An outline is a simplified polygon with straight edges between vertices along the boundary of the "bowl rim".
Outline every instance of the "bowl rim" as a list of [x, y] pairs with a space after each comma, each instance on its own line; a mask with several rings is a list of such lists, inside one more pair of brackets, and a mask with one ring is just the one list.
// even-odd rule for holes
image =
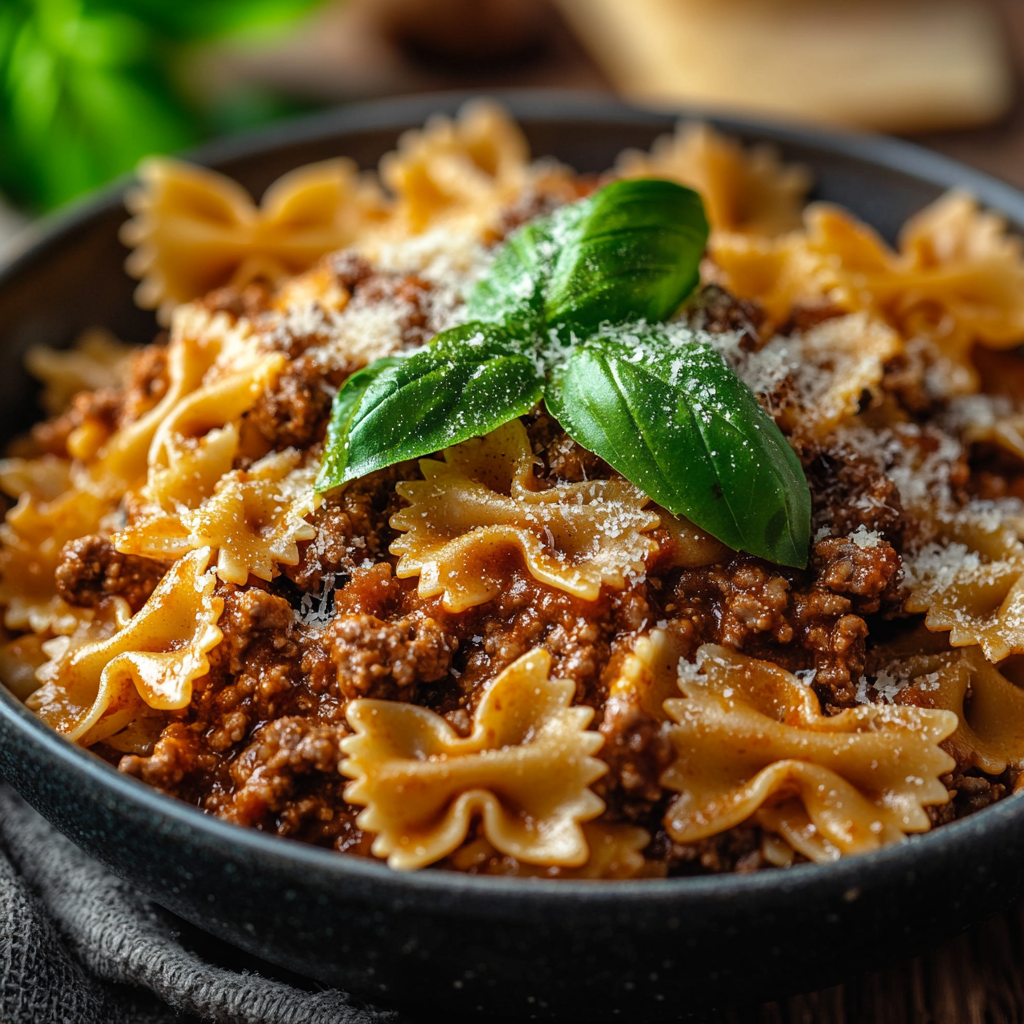
[[[485, 876], [445, 870], [395, 871], [380, 860], [351, 856], [223, 821], [120, 772], [49, 728], [0, 683], [0, 715], [28, 743], [39, 748], [64, 770], [81, 776], [97, 790], [198, 838], [234, 847], [241, 857], [252, 856], [287, 869], [309, 868], [339, 881], [368, 883], [376, 893], [444, 913], [452, 896], [471, 901], [478, 917], [501, 917], [507, 907], [546, 912], [584, 903], [608, 910], [654, 909], [670, 896], [697, 903], [735, 897], [844, 889], [853, 901], [874, 876], [903, 875], [912, 882], [922, 859], [959, 860], [970, 855], [978, 843], [995, 840], [1003, 829], [1024, 816], [1024, 803], [1006, 798], [981, 812], [871, 852], [826, 863], [800, 864], [784, 870], [651, 879], [593, 880]], [[984, 204], [1024, 228], [1024, 193], [989, 175], [908, 142], [862, 132], [787, 123], [771, 118], [745, 117], [701, 107], [643, 107], [600, 94], [550, 89], [492, 89], [423, 94], [354, 103], [210, 143], [182, 154], [183, 158], [209, 166], [262, 154], [281, 146], [368, 130], [402, 129], [423, 123], [433, 113], [453, 114], [468, 99], [494, 98], [517, 120], [537, 123], [575, 121], [671, 128], [680, 120], [706, 120], [720, 128], [762, 138], [771, 145], [801, 145], [910, 176], [941, 189], [966, 188]], [[104, 214], [122, 207], [125, 193], [137, 179], [125, 174], [102, 189], [41, 220], [20, 236], [27, 244], [0, 271], [0, 291]]]

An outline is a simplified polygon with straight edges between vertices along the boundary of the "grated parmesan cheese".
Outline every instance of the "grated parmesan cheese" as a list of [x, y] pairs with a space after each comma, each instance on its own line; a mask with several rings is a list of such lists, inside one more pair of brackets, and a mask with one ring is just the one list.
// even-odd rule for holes
[[887, 669], [880, 670], [873, 681], [866, 676], [861, 676], [858, 682], [856, 692], [856, 701], [860, 704], [876, 703], [893, 704], [899, 693], [910, 685], [911, 679], [892, 674], [893, 665]]
[[867, 530], [865, 526], [862, 524], [850, 535], [849, 540], [862, 549], [872, 549], [877, 547], [882, 538], [877, 532]]

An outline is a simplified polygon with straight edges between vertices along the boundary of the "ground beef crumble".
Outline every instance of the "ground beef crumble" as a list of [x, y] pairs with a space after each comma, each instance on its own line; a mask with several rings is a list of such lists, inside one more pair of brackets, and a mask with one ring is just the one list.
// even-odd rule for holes
[[411, 687], [422, 682], [434, 682], [443, 678], [450, 669], [456, 641], [452, 640], [438, 622], [432, 618], [415, 613], [396, 620], [385, 621], [368, 614], [337, 614], [326, 632], [324, 641], [337, 674], [338, 687], [345, 698], [368, 697], [392, 699], [409, 699]]
[[293, 447], [302, 449], [323, 441], [337, 385], [330, 379], [336, 375], [326, 372], [307, 357], [300, 355], [258, 400], [246, 419], [273, 448], [278, 449]]
[[56, 590], [69, 604], [81, 607], [94, 607], [107, 597], [120, 596], [126, 600], [134, 613], [141, 609], [166, 570], [164, 563], [133, 555], [126, 555], [116, 551], [108, 539], [99, 535], [90, 535], [69, 542], [64, 546], [56, 572]]

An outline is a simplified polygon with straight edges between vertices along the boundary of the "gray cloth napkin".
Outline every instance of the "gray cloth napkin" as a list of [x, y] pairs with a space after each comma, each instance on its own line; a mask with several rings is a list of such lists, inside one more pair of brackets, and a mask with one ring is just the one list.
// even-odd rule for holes
[[308, 991], [258, 974], [212, 966], [181, 942], [180, 924], [83, 853], [51, 827], [7, 787], [0, 783], [0, 1024], [169, 1024], [200, 1020], [228, 1024], [402, 1024], [398, 1014], [362, 1007], [339, 991]]

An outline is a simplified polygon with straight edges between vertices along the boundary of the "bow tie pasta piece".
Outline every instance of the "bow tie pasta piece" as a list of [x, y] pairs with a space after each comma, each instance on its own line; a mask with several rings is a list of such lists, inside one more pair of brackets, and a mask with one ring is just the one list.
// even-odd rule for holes
[[[1018, 768], [1024, 767], [1024, 693], [986, 660], [976, 646], [952, 653], [916, 656], [897, 663], [890, 669], [896, 676], [910, 682], [897, 696], [899, 703], [950, 710], [957, 715], [959, 726], [945, 744], [961, 767], [976, 766], [989, 775], [1000, 775], [1008, 765]], [[965, 700], [970, 689], [970, 701]]]
[[788, 860], [792, 862], [794, 850], [813, 862], [821, 863], [838, 859], [842, 854], [839, 848], [824, 838], [808, 815], [800, 799], [788, 799], [776, 804], [761, 807], [752, 819], [768, 833], [779, 838], [789, 847]]
[[172, 159], [156, 158], [145, 161], [139, 169], [141, 187], [129, 193], [126, 202], [134, 216], [122, 229], [122, 241], [134, 250], [125, 264], [130, 274], [140, 280], [135, 299], [142, 308], [157, 309], [161, 323], [167, 323], [174, 308], [225, 284], [241, 287], [260, 276], [274, 283], [310, 268], [321, 256], [346, 246], [386, 217], [386, 206], [378, 187], [348, 160], [334, 159], [302, 167], [283, 176], [268, 188], [259, 207], [239, 184], [217, 172]]
[[0, 682], [18, 699], [25, 702], [40, 686], [36, 671], [49, 659], [43, 648], [44, 644], [53, 640], [47, 641], [40, 635], [32, 633], [25, 633], [0, 644]]
[[828, 856], [838, 855], [816, 842], [818, 838], [845, 856], [902, 840], [905, 833], [927, 831], [931, 824], [924, 807], [947, 802], [950, 796], [938, 777], [952, 770], [956, 762], [937, 745], [955, 731], [958, 719], [952, 712], [908, 707], [858, 706], [828, 718], [821, 714], [815, 693], [782, 668], [710, 644], [699, 649], [697, 667], [681, 674], [679, 685], [686, 697], [666, 701], [665, 710], [674, 723], [669, 730], [677, 757], [661, 778], [662, 785], [678, 793], [666, 813], [665, 826], [677, 842], [691, 842], [722, 832], [752, 817], [761, 808], [796, 797], [816, 832], [815, 845]]
[[194, 549], [209, 547], [218, 551], [216, 573], [223, 580], [244, 586], [250, 574], [270, 582], [278, 573], [277, 564], [296, 565], [299, 559], [298, 542], [313, 539], [317, 531], [304, 517], [313, 512], [317, 501], [313, 488], [318, 462], [292, 448], [266, 456], [247, 470], [230, 470], [230, 462], [214, 485], [213, 494], [194, 509], [182, 508], [175, 514], [158, 510], [142, 515], [139, 520], [113, 537], [113, 543], [120, 552], [154, 558], [177, 558]]
[[148, 474], [129, 524], [114, 537], [115, 547], [123, 553], [162, 559], [176, 559], [192, 548], [206, 544], [190, 542], [190, 529], [184, 518], [188, 510], [197, 508], [230, 473], [240, 445], [239, 424], [243, 415], [248, 412], [280, 373], [286, 361], [280, 352], [260, 353], [251, 350], [238, 360], [241, 365], [230, 371], [207, 369], [214, 377], [177, 400], [154, 431], [148, 454]]
[[714, 232], [709, 240], [709, 253], [712, 263], [710, 278], [736, 297], [758, 302], [764, 311], [768, 329], [777, 329], [786, 323], [796, 308], [812, 308], [828, 304], [827, 285], [820, 255], [811, 247], [806, 230], [800, 230], [773, 238], [760, 235], [748, 235], [736, 232]]
[[962, 513], [948, 521], [938, 523], [941, 540], [929, 544], [914, 556], [904, 558], [905, 579], [910, 591], [905, 607], [908, 612], [926, 612], [925, 625], [932, 631], [949, 631], [949, 642], [954, 648], [979, 644], [989, 661], [998, 662], [1011, 654], [1024, 652], [1024, 547], [1011, 529], [1000, 523], [994, 526], [983, 519]]
[[55, 349], [42, 345], [31, 346], [26, 352], [24, 358], [25, 369], [44, 386], [39, 400], [49, 416], [59, 415], [67, 409], [73, 397], [80, 391], [123, 387], [132, 356], [137, 350], [135, 346], [124, 344], [106, 330], [95, 328], [83, 332], [69, 349]]
[[[204, 384], [177, 404], [156, 432], [149, 455], [150, 467], [147, 489], [151, 500], [164, 503], [191, 505], [210, 492], [204, 490], [224, 472], [223, 434], [210, 434], [237, 422], [275, 381], [286, 363], [283, 353], [272, 352], [250, 356], [241, 366]], [[204, 458], [196, 452], [205, 446], [212, 446], [218, 453], [214, 467], [201, 471], [196, 468]]]
[[223, 600], [213, 595], [217, 577], [205, 571], [212, 552], [207, 548], [187, 554], [166, 573], [140, 612], [123, 623], [123, 627], [108, 638], [80, 646], [68, 645], [37, 672], [43, 685], [29, 700], [29, 704], [49, 725], [72, 740], [89, 745], [125, 727], [137, 711], [139, 698], [148, 707], [168, 711], [187, 707], [192, 697], [192, 682], [209, 671], [208, 653], [223, 639], [217, 623], [223, 610]]
[[100, 451], [89, 472], [96, 481], [109, 481], [111, 486], [122, 490], [139, 485], [146, 478], [150, 449], [157, 432], [184, 399], [198, 388], [221, 352], [221, 339], [216, 332], [212, 338], [206, 328], [209, 318], [180, 316], [172, 326], [167, 351], [168, 382], [166, 391], [157, 405], [135, 422], [117, 431]]
[[721, 134], [707, 124], [680, 122], [674, 134], [658, 137], [648, 154], [638, 150], [625, 150], [619, 157], [616, 170], [624, 178], [653, 177], [674, 180], [699, 192], [703, 199], [712, 228], [716, 231], [732, 231], [771, 236], [798, 228], [801, 222], [801, 211], [812, 181], [809, 172], [802, 165], [782, 165], [775, 151], [770, 146], [759, 146], [747, 151], [736, 141]]
[[755, 353], [737, 346], [729, 352], [729, 358], [740, 378], [754, 391], [764, 396], [777, 422], [788, 435], [819, 443], [861, 411], [865, 394], [877, 396], [888, 362], [906, 350], [899, 333], [869, 311], [829, 318], [805, 331], [775, 337]]
[[664, 877], [664, 866], [646, 862], [642, 852], [651, 842], [651, 834], [644, 829], [621, 823], [610, 823], [597, 820], [582, 823], [582, 828], [590, 853], [586, 863], [579, 867], [566, 868], [528, 864], [500, 854], [486, 838], [479, 837], [456, 850], [447, 862], [457, 870], [518, 877], [556, 877], [562, 879], [626, 879], [640, 877]]
[[622, 823], [610, 823], [599, 821], [588, 821], [582, 825], [590, 853], [588, 860], [582, 867], [563, 870], [561, 877], [597, 879], [625, 879], [643, 876], [656, 877], [663, 873], [658, 866], [647, 864], [642, 852], [651, 843], [651, 834], [644, 829]]
[[[893, 311], [896, 319], [907, 317], [908, 330], [916, 329], [941, 340], [948, 331], [951, 345], [976, 340], [992, 348], [1016, 347], [1024, 336], [1024, 301], [1021, 291], [1024, 280], [1024, 246], [1018, 236], [1008, 233], [1005, 220], [997, 214], [980, 210], [977, 202], [966, 192], [952, 191], [906, 222], [899, 239], [899, 251], [910, 267], [906, 281], [880, 294], [880, 301]], [[945, 308], [937, 315], [926, 308], [930, 302]], [[941, 322], [951, 318], [952, 324]]]
[[606, 718], [614, 715], [621, 706], [635, 706], [655, 721], [662, 722], [668, 720], [663, 706], [666, 700], [677, 696], [680, 661], [685, 652], [679, 637], [657, 628], [648, 635], [637, 640], [633, 652], [626, 658], [618, 675], [609, 687]]
[[883, 379], [886, 362], [903, 352], [904, 346], [898, 334], [884, 322], [869, 314], [863, 312], [828, 320], [807, 331], [787, 346], [792, 352], [792, 390], [782, 398], [778, 421], [788, 432], [815, 440], [823, 439], [833, 432], [837, 426], [859, 413], [865, 392], [874, 393]]
[[711, 240], [711, 256], [720, 273], [720, 282], [737, 296], [761, 301], [773, 325], [782, 324], [797, 307], [833, 304], [848, 312], [869, 311], [889, 321], [905, 338], [926, 337], [955, 370], [959, 388], [977, 391], [978, 379], [969, 355], [973, 342], [997, 349], [1017, 346], [1024, 337], [1024, 256], [1020, 240], [1008, 234], [1004, 222], [994, 214], [982, 212], [971, 197], [953, 191], [908, 221], [901, 235], [899, 251], [892, 251], [871, 229], [837, 207], [814, 203], [804, 214], [804, 229], [773, 239], [721, 233]]
[[85, 610], [72, 632], [49, 637], [44, 633], [26, 633], [0, 646], [0, 681], [26, 702], [41, 686], [38, 671], [49, 662], [56, 663], [81, 647], [108, 638], [127, 624], [131, 617], [131, 608], [122, 597], [112, 597], [100, 602], [97, 607]]
[[[8, 628], [67, 634], [92, 615], [91, 609], [70, 607], [56, 592], [55, 575], [63, 546], [66, 542], [100, 532], [114, 517], [127, 488], [141, 484], [146, 478], [149, 451], [162, 424], [174, 420], [177, 411], [210, 369], [220, 349], [199, 332], [177, 328], [168, 347], [168, 388], [157, 405], [135, 422], [116, 431], [90, 461], [58, 462], [51, 459], [3, 461], [2, 479], [6, 491], [19, 499], [0, 527], [0, 601], [6, 605], [5, 620]], [[191, 488], [195, 489], [195, 466], [178, 473]], [[156, 557], [174, 557], [182, 551], [167, 548], [155, 550]], [[225, 467], [221, 458], [209, 487], [230, 465], [230, 457]], [[164, 525], [173, 533], [181, 533], [176, 515]]]
[[47, 454], [34, 458], [11, 457], [0, 459], [0, 491], [11, 498], [18, 499], [27, 494], [33, 496], [38, 500], [50, 501], [58, 497], [73, 486], [71, 475], [72, 461]]
[[218, 483], [212, 497], [196, 510], [182, 514], [183, 525], [189, 531], [188, 542], [193, 547], [211, 546], [218, 550], [216, 573], [222, 579], [242, 586], [251, 574], [269, 582], [278, 572], [276, 564], [297, 565], [299, 558], [297, 542], [314, 539], [317, 530], [303, 518], [313, 512], [315, 503], [313, 487], [318, 465], [317, 459], [304, 458], [295, 448], [266, 456], [247, 471], [235, 470], [225, 475]]
[[954, 424], [964, 442], [968, 444], [986, 443], [997, 446], [1024, 463], [1024, 411], [1015, 408], [1008, 398], [972, 395], [960, 397], [952, 407], [958, 411], [954, 416]]
[[347, 717], [356, 734], [342, 741], [342, 773], [355, 780], [345, 790], [345, 800], [366, 807], [357, 820], [360, 829], [377, 834], [371, 850], [395, 869], [418, 869], [442, 859], [464, 843], [473, 820], [480, 817], [482, 833], [495, 849], [526, 863], [575, 867], [586, 863], [590, 851], [580, 823], [601, 815], [605, 803], [588, 788], [608, 767], [593, 756], [602, 747], [601, 735], [586, 731], [594, 709], [570, 706], [576, 689], [570, 681], [550, 678], [550, 654], [538, 648], [519, 658], [493, 681], [477, 706], [472, 733], [463, 739], [443, 718], [428, 709], [403, 702], [357, 699], [348, 704]]
[[484, 99], [467, 103], [454, 120], [438, 115], [431, 118], [422, 130], [409, 130], [400, 137], [397, 151], [386, 155], [379, 164], [383, 182], [397, 197], [396, 223], [417, 234], [436, 222], [464, 221], [481, 232], [494, 226], [503, 208], [519, 199], [530, 186], [539, 191], [554, 191], [567, 201], [576, 197], [569, 172], [550, 161], [531, 165], [528, 143], [519, 128], [498, 105]]
[[201, 387], [178, 405], [163, 423], [155, 436], [150, 455], [150, 469], [143, 495], [165, 510], [196, 506], [211, 493], [216, 483], [231, 467], [239, 448], [238, 423], [277, 377], [285, 364], [281, 353], [270, 353], [242, 368]]
[[116, 506], [116, 501], [91, 487], [71, 488], [51, 500], [39, 499], [30, 489], [23, 492], [0, 526], [0, 602], [5, 605], [4, 623], [8, 629], [69, 634], [83, 621], [91, 617], [92, 610], [70, 606], [56, 592], [55, 575], [63, 546], [68, 542], [96, 532], [102, 521]]
[[646, 558], [658, 550], [658, 545], [644, 534], [659, 525], [659, 515], [646, 508], [650, 500], [625, 480], [598, 480], [537, 490], [532, 471], [534, 459], [526, 429], [516, 419], [485, 436], [445, 450], [443, 462], [426, 458], [419, 463], [424, 480], [398, 483], [396, 490], [410, 505], [393, 516], [390, 523], [405, 534], [390, 545], [392, 553], [402, 555], [395, 572], [398, 577], [420, 576], [419, 594], [426, 597], [442, 594], [445, 609], [459, 612], [490, 600], [501, 590], [505, 577], [494, 569], [504, 552], [518, 549], [530, 573], [540, 581], [585, 600], [596, 600], [602, 585], [623, 589], [629, 576], [644, 572]]

